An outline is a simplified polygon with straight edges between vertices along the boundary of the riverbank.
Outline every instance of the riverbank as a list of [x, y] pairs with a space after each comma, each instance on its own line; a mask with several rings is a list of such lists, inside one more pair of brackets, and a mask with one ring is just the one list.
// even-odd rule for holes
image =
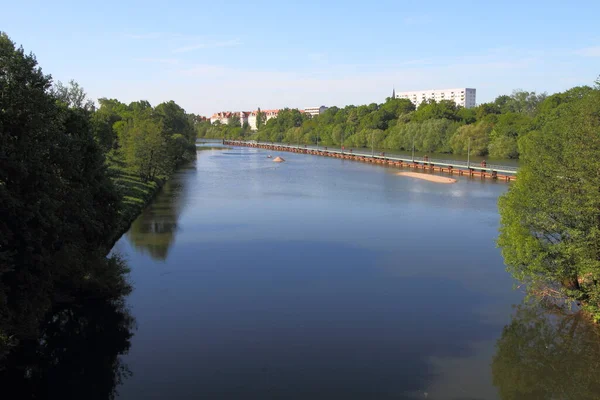
[[[117, 158], [108, 158], [110, 176], [118, 191], [121, 197], [121, 207], [119, 215], [119, 221], [114, 230], [114, 232], [107, 242], [107, 253], [111, 249], [124, 233], [128, 231], [134, 221], [154, 199], [171, 176], [160, 176], [148, 181], [143, 181], [139, 175], [132, 172], [125, 162]], [[174, 172], [186, 162], [177, 166]], [[193, 158], [197, 157], [195, 152]], [[200, 150], [196, 147], [196, 151]]]
[[119, 221], [114, 230], [113, 236], [107, 241], [109, 250], [130, 227], [133, 222], [154, 198], [168, 179], [168, 177], [159, 177], [149, 181], [145, 182], [136, 174], [130, 171], [125, 163], [117, 159], [111, 159], [109, 162], [109, 169], [113, 183], [114, 183], [121, 197], [122, 204], [119, 215]]
[[[126, 163], [117, 158], [109, 158], [108, 162], [111, 178], [120, 193], [122, 201], [119, 222], [114, 231], [113, 235], [108, 241], [109, 246], [107, 251], [111, 249], [124, 233], [128, 231], [135, 220], [154, 199], [171, 176], [160, 176], [152, 180], [144, 182], [140, 177], [129, 169]], [[192, 159], [196, 157], [198, 151], [207, 150], [227, 150], [231, 147], [203, 146], [196, 146], [194, 155]], [[184, 164], [185, 162], [177, 166], [174, 172]]]

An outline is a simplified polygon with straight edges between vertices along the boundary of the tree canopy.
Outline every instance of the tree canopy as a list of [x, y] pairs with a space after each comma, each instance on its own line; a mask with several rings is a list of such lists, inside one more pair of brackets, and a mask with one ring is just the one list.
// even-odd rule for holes
[[518, 143], [522, 161], [516, 181], [500, 200], [501, 232], [498, 241], [510, 272], [518, 279], [528, 284], [531, 291], [538, 294], [562, 296], [580, 303], [600, 321], [600, 236], [600, 89], [574, 88], [567, 92], [551, 96], [545, 100], [541, 107], [543, 111], [534, 122], [535, 130], [520, 138]]
[[6, 34], [0, 33], [0, 357], [6, 352], [7, 346], [36, 338], [42, 322], [58, 303], [62, 305], [85, 301], [91, 298], [111, 303], [120, 299], [132, 289], [127, 281], [128, 268], [125, 263], [114, 256], [106, 256], [113, 243], [176, 167], [195, 155], [195, 131], [192, 119], [174, 102], [163, 103], [154, 108], [145, 100], [126, 105], [116, 100], [100, 99], [98, 110], [76, 82], [53, 84], [51, 76], [43, 73], [34, 55], [16, 47]]

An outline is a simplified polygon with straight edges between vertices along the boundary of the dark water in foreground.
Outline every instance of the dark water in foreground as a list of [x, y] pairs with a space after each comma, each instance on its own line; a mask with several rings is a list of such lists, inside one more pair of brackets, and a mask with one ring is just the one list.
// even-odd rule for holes
[[[499, 250], [494, 247], [498, 228], [497, 197], [507, 190], [507, 184], [460, 178], [456, 184], [444, 185], [393, 175], [398, 170], [335, 159], [283, 153], [286, 163], [274, 164], [261, 149], [200, 150], [196, 163], [180, 171], [114, 248], [129, 261], [134, 290], [127, 302], [136, 324], [128, 354], [119, 360], [131, 373], [117, 389], [122, 399], [499, 399], [539, 398], [571, 390], [562, 384], [580, 365], [573, 361], [564, 371], [562, 365], [577, 356], [564, 349], [561, 333], [550, 326], [546, 315], [512, 306], [521, 303], [521, 293], [512, 290], [513, 281], [505, 271]], [[589, 343], [586, 331], [576, 337]]]

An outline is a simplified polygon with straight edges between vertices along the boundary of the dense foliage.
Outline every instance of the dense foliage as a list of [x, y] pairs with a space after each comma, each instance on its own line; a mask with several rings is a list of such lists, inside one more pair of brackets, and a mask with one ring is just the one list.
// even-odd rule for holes
[[472, 155], [488, 155], [494, 158], [519, 158], [517, 139], [533, 129], [533, 124], [546, 95], [516, 90], [512, 95], [499, 97], [493, 102], [469, 109], [459, 107], [451, 100], [422, 102], [417, 109], [409, 100], [388, 98], [385, 103], [358, 106], [332, 107], [314, 118], [293, 109], [283, 109], [277, 117], [269, 120], [255, 132], [240, 126], [238, 120], [225, 125], [203, 122], [197, 126], [198, 137], [207, 138], [253, 139], [264, 141], [310, 144], [318, 143], [325, 146], [374, 147], [382, 149], [411, 151], [414, 147], [415, 151], [466, 154], [470, 143]]
[[106, 255], [115, 239], [120, 235], [175, 167], [194, 154], [195, 132], [192, 119], [174, 102], [163, 103], [154, 108], [144, 101], [125, 105], [115, 100], [101, 99], [98, 111], [76, 83], [53, 85], [51, 77], [42, 73], [34, 56], [16, 47], [5, 33], [0, 34], [0, 357], [7, 346], [37, 335], [41, 322], [49, 311], [57, 306], [87, 299], [118, 299], [130, 290], [126, 274], [127, 268], [123, 261]]
[[519, 280], [526, 283], [531, 293], [554, 297], [562, 297], [578, 302], [598, 320], [600, 319], [600, 88], [579, 87], [551, 96], [540, 105], [538, 113], [533, 122], [534, 130], [519, 139], [519, 151], [521, 155], [521, 165], [516, 182], [500, 200], [501, 232], [498, 242], [510, 271]]

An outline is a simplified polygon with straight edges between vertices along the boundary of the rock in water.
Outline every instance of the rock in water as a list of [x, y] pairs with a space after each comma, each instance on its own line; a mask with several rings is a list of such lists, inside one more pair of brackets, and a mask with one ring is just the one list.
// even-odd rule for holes
[[273, 161], [274, 162], [284, 162], [285, 160], [281, 157], [277, 156], [279, 157], [274, 158]]

